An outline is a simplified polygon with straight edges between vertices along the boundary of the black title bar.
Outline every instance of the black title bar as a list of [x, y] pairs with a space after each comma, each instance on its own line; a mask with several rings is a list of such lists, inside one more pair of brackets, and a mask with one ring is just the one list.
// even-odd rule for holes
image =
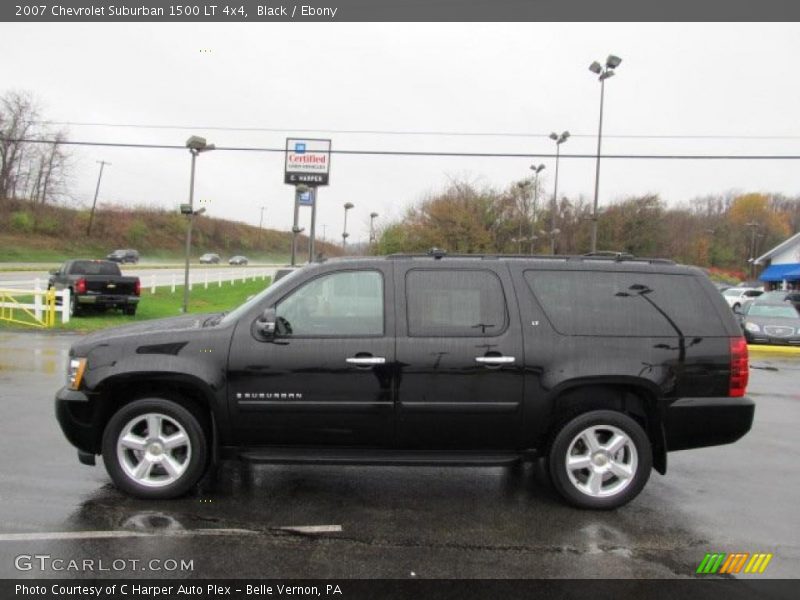
[[613, 21], [618, 22], [697, 22], [800, 21], [800, 2], [793, 0], [600, 0], [303, 0], [297, 1], [237, 0], [222, 0], [167, 2], [160, 0], [62, 0], [58, 1], [4, 0], [0, 4], [0, 21], [13, 22], [308, 22], [416, 21], [420, 22], [479, 21], [506, 22], [534, 21], [555, 22]]

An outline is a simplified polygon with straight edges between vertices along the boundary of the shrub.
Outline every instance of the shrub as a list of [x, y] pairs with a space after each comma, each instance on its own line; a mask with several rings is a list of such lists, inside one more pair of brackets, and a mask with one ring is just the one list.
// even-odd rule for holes
[[29, 233], [33, 232], [35, 223], [34, 217], [30, 212], [24, 211], [16, 211], [11, 214], [10, 223], [12, 230], [23, 233]]

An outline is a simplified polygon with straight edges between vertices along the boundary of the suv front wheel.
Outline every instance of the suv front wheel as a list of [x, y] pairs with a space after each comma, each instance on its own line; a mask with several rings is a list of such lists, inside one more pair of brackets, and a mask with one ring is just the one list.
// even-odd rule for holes
[[648, 481], [652, 465], [652, 451], [648, 436], [635, 420], [619, 412], [607, 410], [596, 410], [579, 415], [565, 424], [557, 434], [550, 449], [549, 458], [550, 475], [554, 486], [565, 499], [578, 507], [594, 509], [612, 509], [622, 506], [637, 496]]
[[102, 442], [103, 459], [109, 475], [119, 489], [137, 497], [151, 499], [173, 498], [184, 494], [196, 484], [204, 473], [207, 462], [207, 437], [197, 417], [181, 404], [164, 398], [143, 398], [125, 405], [111, 417], [105, 429]]

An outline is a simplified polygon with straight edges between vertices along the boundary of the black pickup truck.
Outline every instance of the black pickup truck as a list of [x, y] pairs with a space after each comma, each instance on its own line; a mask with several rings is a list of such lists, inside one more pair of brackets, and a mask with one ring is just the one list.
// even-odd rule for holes
[[70, 315], [78, 315], [84, 307], [89, 306], [100, 308], [120, 308], [128, 315], [135, 315], [140, 297], [140, 282], [138, 277], [123, 276], [116, 262], [104, 260], [68, 260], [59, 269], [51, 271], [48, 286], [57, 290], [68, 288], [70, 292]]
[[[745, 394], [749, 374], [747, 348], [736, 318], [703, 272], [665, 260], [627, 257], [564, 257], [449, 256], [439, 252], [431, 255], [336, 259], [299, 268], [228, 314], [185, 315], [98, 332], [77, 341], [71, 349], [66, 384], [56, 395], [56, 414], [66, 436], [77, 448], [80, 461], [92, 465], [98, 453], [118, 488], [142, 498], [168, 498], [188, 492], [216, 459], [237, 457], [250, 462], [286, 463], [497, 466], [538, 458], [546, 459], [553, 485], [567, 501], [581, 507], [608, 509], [627, 503], [642, 490], [652, 471], [667, 472], [667, 452], [734, 442], [751, 428], [755, 405]], [[719, 468], [737, 470], [720, 456]]]

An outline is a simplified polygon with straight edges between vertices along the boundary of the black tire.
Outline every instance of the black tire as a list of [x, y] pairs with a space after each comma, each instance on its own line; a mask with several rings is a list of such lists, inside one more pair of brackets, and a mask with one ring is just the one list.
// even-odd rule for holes
[[[648, 481], [652, 467], [652, 451], [650, 441], [644, 430], [636, 421], [624, 414], [613, 410], [595, 410], [580, 415], [567, 422], [557, 433], [550, 448], [548, 459], [551, 480], [555, 488], [564, 499], [575, 506], [582, 508], [606, 510], [620, 507], [629, 502], [640, 493]], [[571, 456], [577, 459], [593, 456], [590, 467], [583, 469], [567, 469], [568, 454], [585, 445], [580, 434], [590, 431], [601, 437], [608, 434], [608, 442], [614, 434], [612, 428], [627, 437], [627, 443], [610, 458], [604, 447], [594, 453], [586, 446], [586, 453]], [[593, 495], [590, 490], [594, 469], [605, 472], [597, 475], [600, 479], [600, 489]], [[633, 474], [629, 477], [619, 477], [610, 470], [620, 465]], [[620, 491], [614, 491], [616, 485]]]
[[135, 316], [137, 308], [136, 306], [126, 306], [124, 307], [123, 308], [124, 314], [130, 316]]
[[[176, 401], [164, 398], [152, 397], [137, 400], [123, 406], [111, 418], [105, 428], [102, 441], [102, 455], [106, 469], [113, 482], [121, 491], [136, 497], [146, 499], [167, 499], [181, 496], [193, 488], [205, 473], [208, 463], [208, 437], [197, 415]], [[183, 429], [189, 450], [182, 453], [182, 457], [161, 449], [157, 454], [147, 450], [138, 451], [123, 449], [121, 457], [118, 451], [118, 442], [124, 431], [129, 429], [131, 423], [146, 422], [146, 430], [130, 429], [131, 433], [138, 433], [135, 437], [153, 439], [145, 415], [158, 415], [161, 419], [163, 430], [168, 433], [167, 424], [172, 428], [171, 436], [180, 431], [175, 425]], [[154, 457], [147, 477], [152, 476], [153, 480], [148, 485], [129, 474], [136, 462], [144, 462], [146, 457]], [[175, 459], [182, 472], [172, 479], [166, 469], [157, 462], [164, 459], [168, 453]]]
[[80, 316], [81, 312], [81, 307], [79, 302], [75, 293], [71, 289], [70, 294], [70, 302], [69, 309], [70, 317]]

